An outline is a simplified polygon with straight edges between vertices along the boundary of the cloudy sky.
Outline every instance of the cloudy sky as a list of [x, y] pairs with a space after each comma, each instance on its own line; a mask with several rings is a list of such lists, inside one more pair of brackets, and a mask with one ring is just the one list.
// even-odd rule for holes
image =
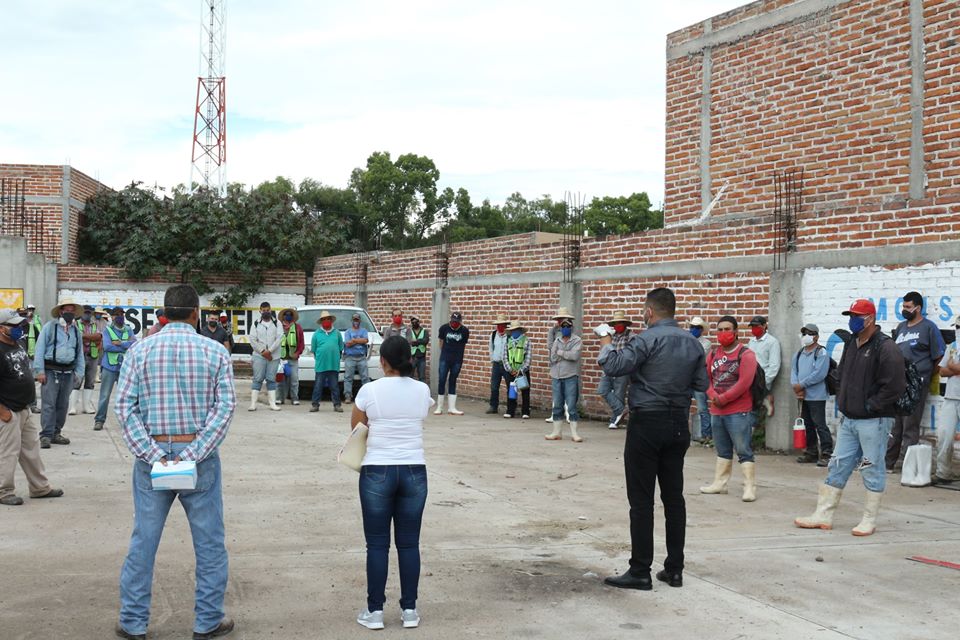
[[[528, 197], [576, 191], [589, 197], [647, 191], [656, 204], [663, 198], [665, 34], [745, 3], [740, 0], [676, 0], [670, 3], [606, 0], [590, 3], [561, 0], [460, 2], [361, 0], [345, 2], [307, 0], [229, 0], [227, 21], [228, 179], [251, 185], [281, 175], [297, 180], [307, 177], [344, 187], [353, 168], [363, 165], [371, 152], [414, 153], [432, 157], [441, 173], [443, 186], [466, 187], [475, 202], [487, 197], [497, 203], [516, 190]], [[199, 50], [200, 0], [4, 0], [0, 6], [0, 96], [0, 163], [69, 164], [115, 187], [136, 180], [168, 186], [188, 181]]]

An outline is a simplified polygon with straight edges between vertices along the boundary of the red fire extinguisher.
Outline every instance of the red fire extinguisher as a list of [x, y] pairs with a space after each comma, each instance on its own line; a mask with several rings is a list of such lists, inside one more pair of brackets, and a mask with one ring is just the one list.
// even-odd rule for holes
[[807, 442], [806, 441], [806, 430], [804, 420], [798, 417], [793, 426], [793, 445], [795, 449], [806, 449]]

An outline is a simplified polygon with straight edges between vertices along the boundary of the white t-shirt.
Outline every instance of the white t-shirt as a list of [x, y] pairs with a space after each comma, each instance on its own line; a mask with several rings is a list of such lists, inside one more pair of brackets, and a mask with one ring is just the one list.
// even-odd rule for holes
[[384, 377], [362, 386], [355, 399], [356, 406], [367, 414], [369, 430], [366, 453], [361, 465], [412, 465], [425, 464], [422, 433], [423, 421], [433, 403], [428, 385], [408, 377]]
[[[947, 399], [960, 400], [960, 376], [951, 376], [945, 379], [946, 383], [945, 393], [944, 397]], [[960, 349], [957, 348], [960, 344], [959, 340], [948, 347], [941, 363], [946, 364], [952, 360], [955, 364], [960, 362]]]

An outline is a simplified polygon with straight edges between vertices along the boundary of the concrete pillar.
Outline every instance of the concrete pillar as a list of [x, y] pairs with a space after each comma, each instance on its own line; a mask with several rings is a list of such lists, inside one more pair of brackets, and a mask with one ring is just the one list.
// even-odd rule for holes
[[365, 286], [357, 289], [354, 294], [354, 305], [360, 308], [367, 309], [368, 299], [368, 294]]
[[575, 317], [575, 323], [576, 331], [581, 333], [585, 330], [582, 326], [583, 314], [583, 301], [582, 286], [580, 282], [560, 282], [559, 302], [558, 306], [566, 306]]
[[429, 351], [429, 381], [432, 393], [436, 395], [439, 376], [439, 367], [440, 345], [437, 336], [440, 327], [449, 322], [451, 310], [450, 303], [450, 290], [446, 288], [439, 288], [434, 290], [431, 317], [430, 333], [431, 343]]
[[797, 401], [790, 384], [790, 371], [792, 355], [799, 349], [798, 338], [799, 330], [803, 323], [802, 270], [797, 270], [773, 271], [770, 276], [768, 331], [781, 342], [781, 368], [772, 388], [776, 407], [775, 415], [767, 420], [766, 429], [766, 446], [772, 449], [787, 450], [792, 449], [792, 426], [797, 416]]

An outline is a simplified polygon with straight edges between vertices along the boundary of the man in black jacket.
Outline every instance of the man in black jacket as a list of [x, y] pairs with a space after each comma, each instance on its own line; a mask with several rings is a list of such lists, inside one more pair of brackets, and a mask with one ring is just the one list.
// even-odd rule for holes
[[905, 361], [894, 341], [882, 333], [876, 323], [876, 308], [870, 300], [858, 299], [843, 315], [849, 316], [849, 326], [852, 337], [846, 344], [838, 367], [839, 383], [837, 402], [842, 418], [834, 451], [828, 465], [828, 476], [821, 486], [816, 511], [810, 516], [795, 519], [795, 525], [801, 528], [831, 529], [833, 515], [847, 481], [855, 469], [859, 468], [868, 495], [862, 521], [851, 531], [856, 537], [874, 534], [877, 515], [885, 487], [886, 475], [883, 462], [896, 411], [896, 403], [906, 389]]

